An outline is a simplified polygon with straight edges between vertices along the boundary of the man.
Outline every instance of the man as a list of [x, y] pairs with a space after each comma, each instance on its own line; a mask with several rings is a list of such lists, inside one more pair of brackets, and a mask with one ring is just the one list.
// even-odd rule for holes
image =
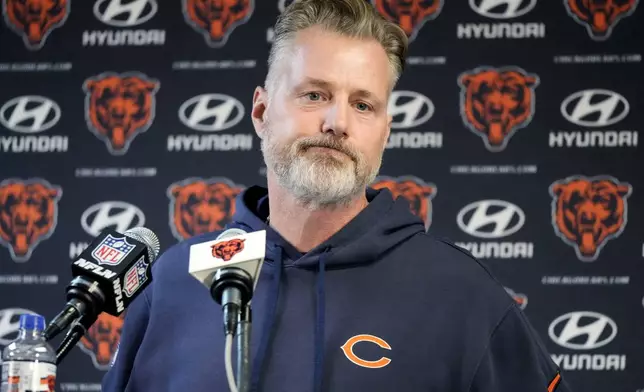
[[[387, 100], [403, 68], [408, 43], [402, 29], [384, 20], [365, 0], [301, 0], [288, 7], [278, 21], [265, 88], [257, 88], [253, 97], [252, 118], [267, 166], [267, 188], [251, 187], [237, 198], [234, 218], [230, 225], [249, 232], [267, 230], [266, 257], [253, 299], [252, 390], [269, 392], [350, 391], [568, 392], [558, 369], [519, 308], [483, 265], [458, 247], [430, 237], [405, 200], [393, 200], [390, 191], [367, 188], [379, 171], [392, 120], [387, 111]], [[123, 328], [119, 352], [104, 381], [103, 391], [227, 391], [221, 311], [206, 289], [188, 274], [189, 245], [216, 239], [220, 231], [190, 239], [168, 249], [153, 266], [154, 283], [129, 307]]]

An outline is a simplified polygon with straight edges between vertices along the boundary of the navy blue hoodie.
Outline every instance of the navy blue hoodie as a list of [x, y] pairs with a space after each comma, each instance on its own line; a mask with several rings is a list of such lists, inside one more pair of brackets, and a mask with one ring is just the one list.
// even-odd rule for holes
[[[267, 189], [251, 186], [237, 198], [234, 219], [228, 226], [248, 231], [267, 230], [266, 257], [253, 299], [252, 358], [252, 391], [273, 392], [382, 392], [386, 391], [487, 392], [569, 392], [544, 346], [514, 301], [483, 265], [466, 252], [446, 241], [435, 239], [425, 232], [422, 221], [410, 212], [408, 202], [403, 199], [393, 200], [389, 190], [367, 190], [368, 206], [327, 241], [305, 254], [299, 252], [265, 223], [268, 212]], [[221, 232], [214, 232], [189, 239], [169, 248], [153, 266], [153, 283], [130, 305], [124, 322], [118, 355], [103, 381], [103, 392], [166, 391], [228, 391], [224, 362], [224, 342], [221, 311], [206, 288], [188, 274], [189, 245], [212, 240]]]

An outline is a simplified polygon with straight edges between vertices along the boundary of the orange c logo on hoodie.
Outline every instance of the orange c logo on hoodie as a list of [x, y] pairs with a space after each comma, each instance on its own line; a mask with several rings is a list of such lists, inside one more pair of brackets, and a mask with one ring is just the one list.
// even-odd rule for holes
[[371, 361], [360, 358], [352, 351], [355, 344], [362, 342], [368, 342], [373, 343], [384, 349], [391, 350], [391, 346], [384, 340], [375, 336], [366, 334], [362, 334], [351, 337], [341, 348], [346, 357], [355, 364], [362, 367], [373, 369], [381, 368], [387, 366], [391, 361], [391, 359], [384, 356], [375, 361]]

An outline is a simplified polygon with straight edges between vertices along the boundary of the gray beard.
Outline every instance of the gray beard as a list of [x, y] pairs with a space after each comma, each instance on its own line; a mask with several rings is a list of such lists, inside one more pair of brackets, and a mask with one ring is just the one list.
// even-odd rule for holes
[[347, 159], [339, 158], [333, 155], [317, 154], [306, 151], [307, 146], [323, 144], [329, 147], [337, 143], [327, 139], [313, 138], [299, 139], [288, 146], [280, 146], [272, 142], [270, 130], [269, 129], [262, 141], [261, 146], [267, 168], [273, 172], [279, 185], [286, 190], [303, 206], [311, 210], [348, 205], [365, 192], [367, 186], [376, 178], [381, 164], [381, 159], [375, 167], [370, 167], [361, 153], [345, 146], [339, 148], [348, 154]]

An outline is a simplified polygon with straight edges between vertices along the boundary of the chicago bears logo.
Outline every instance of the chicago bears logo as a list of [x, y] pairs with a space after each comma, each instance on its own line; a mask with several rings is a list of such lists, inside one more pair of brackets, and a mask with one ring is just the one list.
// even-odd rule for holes
[[631, 185], [609, 176], [599, 176], [590, 178], [582, 176], [574, 176], [555, 182], [550, 186], [549, 191], [552, 198], [552, 224], [556, 234], [566, 243], [574, 247], [578, 258], [582, 261], [593, 261], [597, 259], [601, 250], [610, 239], [617, 238], [623, 231], [627, 222], [627, 199], [632, 191]]
[[234, 183], [226, 178], [216, 178], [208, 179], [190, 178], [173, 184], [168, 187], [167, 194], [170, 200], [170, 226], [175, 237], [179, 240], [187, 239], [196, 235], [221, 230], [229, 223], [235, 211], [235, 200], [245, 187]]
[[357, 335], [350, 338], [340, 347], [346, 357], [353, 363], [361, 367], [372, 369], [377, 369], [382, 368], [390, 364], [392, 360], [390, 358], [383, 356], [376, 360], [370, 360], [364, 359], [354, 353], [354, 346], [359, 343], [371, 343], [376, 345], [385, 350], [392, 350], [392, 348], [385, 340], [373, 335], [367, 334], [360, 334], [362, 335]]
[[136, 135], [147, 130], [152, 123], [155, 116], [155, 95], [160, 86], [160, 82], [139, 73], [128, 73], [122, 74], [104, 73], [95, 77], [87, 79], [82, 87], [86, 95], [85, 106], [86, 120], [89, 130], [101, 140], [105, 142], [109, 152], [114, 155], [121, 155], [125, 154]]
[[462, 73], [457, 80], [461, 89], [460, 96], [461, 116], [464, 123], [472, 132], [482, 138], [488, 151], [497, 152], [505, 149], [510, 139], [518, 129], [525, 127], [531, 122], [535, 111], [535, 90], [539, 83], [538, 75], [530, 74], [517, 67], [494, 68], [488, 67], [481, 67]]
[[230, 35], [237, 27], [246, 23], [250, 18], [254, 9], [254, 0], [183, 0], [183, 12], [185, 21], [194, 29], [198, 32], [202, 33], [207, 44], [211, 47], [215, 48], [224, 46]]
[[124, 312], [119, 318], [105, 313], [101, 313], [94, 324], [89, 328], [87, 332], [81, 339], [79, 343], [80, 349], [91, 357], [94, 365], [99, 370], [108, 370], [110, 367], [111, 360], [118, 346], [120, 340], [124, 317]]
[[2, 0], [3, 14], [7, 25], [16, 33], [21, 36], [26, 47], [30, 50], [37, 50], [42, 48], [51, 32], [65, 23], [70, 12], [71, 0]]
[[52, 235], [57, 225], [58, 215], [58, 203], [62, 195], [62, 189], [42, 179], [21, 180], [17, 179], [9, 179], [0, 183], [0, 243], [9, 249], [12, 259], [17, 262], [23, 262], [27, 261], [38, 244]]
[[244, 249], [244, 245], [245, 239], [231, 239], [233, 240], [223, 241], [211, 246], [212, 250], [212, 256], [223, 260], [228, 261], [232, 259], [235, 255], [239, 253]]
[[437, 193], [437, 187], [432, 183], [427, 183], [416, 177], [410, 176], [406, 176], [394, 178], [385, 176], [378, 176], [370, 186], [375, 189], [387, 188], [392, 194], [395, 199], [402, 197], [406, 199], [409, 203], [412, 213], [422, 219], [425, 224], [426, 229], [430, 228], [432, 213], [432, 201]]
[[381, 15], [387, 19], [398, 24], [404, 30], [408, 37], [410, 42], [415, 39], [419, 31], [426, 22], [434, 19], [440, 14], [443, 4], [443, 0], [374, 0], [374, 5]]
[[609, 38], [614, 28], [620, 20], [633, 14], [640, 0], [563, 0], [564, 5], [569, 15], [578, 23], [586, 27], [588, 33], [591, 38], [596, 41], [604, 41]]

